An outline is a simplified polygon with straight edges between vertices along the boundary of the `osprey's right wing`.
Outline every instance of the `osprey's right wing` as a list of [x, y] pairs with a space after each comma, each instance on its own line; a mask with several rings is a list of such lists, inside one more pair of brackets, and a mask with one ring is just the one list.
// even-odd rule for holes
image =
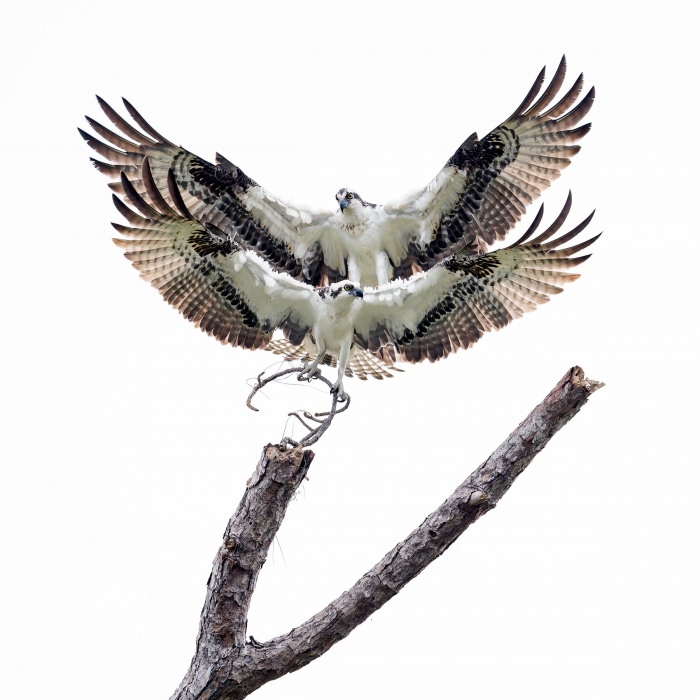
[[136, 210], [129, 209], [117, 196], [113, 197], [115, 205], [131, 226], [112, 224], [125, 239], [113, 239], [143, 278], [151, 283], [169, 304], [203, 331], [224, 343], [251, 349], [263, 348], [270, 342], [274, 330], [280, 327], [291, 344], [300, 345], [314, 322], [318, 300], [313, 288], [286, 275], [274, 271], [254, 255], [245, 251], [228, 235], [212, 226], [205, 226], [194, 219], [183, 201], [172, 172], [166, 176], [170, 205], [158, 188], [149, 168], [149, 158], [143, 158], [139, 174], [145, 191], [143, 195], [136, 191], [127, 175], [122, 171], [120, 181], [125, 195]]
[[216, 154], [216, 164], [212, 164], [163, 137], [124, 99], [124, 105], [141, 130], [134, 127], [98, 96], [98, 102], [108, 118], [121, 133], [116, 133], [89, 117], [85, 117], [92, 128], [106, 143], [79, 128], [80, 133], [90, 147], [109, 162], [91, 159], [98, 171], [116, 179], [109, 185], [116, 193], [125, 194], [120, 173], [125, 173], [137, 193], [144, 196], [146, 189], [141, 174], [142, 161], [148, 156], [153, 178], [168, 204], [175, 206], [167, 190], [168, 172], [172, 170], [186, 206], [195, 218], [205, 224], [212, 224], [237, 240], [243, 248], [254, 251], [278, 270], [316, 286], [325, 280], [336, 281], [344, 278], [344, 251], [339, 244], [337, 231], [326, 223], [332, 212], [309, 213], [287, 205], [262, 188], [239, 168], [221, 155]]

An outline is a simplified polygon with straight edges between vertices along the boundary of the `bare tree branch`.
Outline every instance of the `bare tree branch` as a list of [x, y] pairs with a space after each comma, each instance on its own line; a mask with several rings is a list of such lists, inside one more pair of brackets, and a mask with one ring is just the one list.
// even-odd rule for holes
[[267, 445], [242, 501], [228, 525], [222, 546], [215, 560], [200, 624], [196, 653], [188, 673], [171, 700], [231, 700], [244, 698], [265, 683], [299, 669], [324, 653], [382, 606], [441, 554], [477, 519], [493, 508], [517, 477], [546, 445], [551, 437], [579, 411], [592, 393], [603, 385], [585, 378], [582, 370], [575, 366], [493, 454], [460, 485], [452, 495], [415, 530], [347, 591], [310, 619], [288, 633], [261, 644], [252, 639], [245, 641], [247, 613], [258, 575], [275, 534], [280, 526], [290, 500], [307, 472], [313, 457], [312, 452]]
[[[310, 432], [300, 440], [296, 441], [287, 437], [282, 439], [280, 446], [300, 448], [308, 447], [317, 442], [330, 426], [335, 416], [347, 410], [350, 405], [350, 396], [346, 393], [344, 399], [340, 399], [338, 393], [333, 390], [333, 384], [318, 370], [310, 377], [303, 377], [307, 366], [286, 368], [263, 379], [264, 372], [258, 375], [252, 390], [246, 402], [247, 407], [256, 412], [259, 410], [252, 405], [252, 400], [258, 392], [269, 383], [296, 372], [298, 381], [320, 380], [331, 388], [332, 402], [330, 411], [312, 415], [307, 410], [303, 412], [303, 417], [296, 412], [289, 413], [288, 415], [297, 419]], [[312, 421], [319, 424], [315, 427], [308, 425], [305, 419]], [[319, 417], [326, 417], [322, 420], [318, 420]], [[339, 402], [343, 406], [338, 409]]]

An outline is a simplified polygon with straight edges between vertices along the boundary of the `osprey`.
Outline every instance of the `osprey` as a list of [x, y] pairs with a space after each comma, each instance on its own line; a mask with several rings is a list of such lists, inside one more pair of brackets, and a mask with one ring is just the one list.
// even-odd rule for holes
[[[342, 188], [336, 195], [338, 211], [310, 212], [291, 207], [270, 194], [230, 161], [218, 154], [214, 165], [159, 135], [125, 99], [125, 107], [143, 132], [131, 125], [98, 96], [98, 102], [121, 136], [88, 117], [87, 121], [108, 144], [79, 129], [88, 144], [111, 163], [91, 159], [98, 170], [118, 180], [109, 184], [116, 193], [125, 194], [119, 175], [126, 172], [136, 192], [145, 195], [145, 185], [139, 175], [143, 158], [148, 155], [156, 184], [165, 194], [168, 172], [172, 170], [186, 205], [200, 223], [218, 228], [244, 249], [254, 251], [277, 270], [317, 287], [348, 279], [363, 286], [375, 286], [428, 269], [460, 250], [469, 255], [484, 253], [495, 240], [502, 240], [525, 212], [527, 206], [570, 164], [569, 158], [581, 149], [576, 143], [590, 130], [590, 123], [574, 128], [586, 116], [594, 101], [593, 89], [574, 107], [584, 83], [582, 74], [554, 106], [550, 107], [563, 84], [567, 66], [563, 58], [551, 82], [537, 99], [545, 74], [543, 68], [526, 97], [512, 115], [480, 141], [473, 133], [457, 150], [430, 184], [418, 193], [390, 207], [368, 203], [355, 192]], [[164, 198], [172, 208], [175, 204], [167, 193]]]
[[327, 356], [337, 359], [338, 377], [332, 390], [344, 397], [343, 378], [348, 369], [364, 373], [367, 367], [391, 366], [393, 357], [411, 363], [438, 360], [459, 349], [471, 347], [487, 331], [501, 328], [562, 290], [557, 284], [577, 279], [578, 275], [565, 272], [590, 256], [571, 257], [591, 244], [598, 236], [565, 249], [556, 249], [585, 229], [592, 215], [568, 233], [550, 242], [565, 220], [571, 205], [570, 195], [560, 215], [548, 229], [530, 241], [542, 218], [542, 208], [526, 233], [512, 246], [479, 256], [460, 252], [408, 280], [397, 280], [371, 290], [346, 279], [319, 289], [274, 270], [254, 253], [243, 249], [233, 236], [196, 220], [187, 208], [171, 170], [167, 175], [168, 201], [159, 190], [149, 167], [149, 158], [143, 158], [141, 178], [146, 195], [140, 195], [124, 172], [120, 178], [125, 195], [137, 211], [132, 210], [114, 195], [114, 204], [132, 226], [112, 225], [127, 238], [114, 240], [141, 275], [160, 291], [164, 298], [199, 328], [225, 343], [253, 349], [270, 347], [274, 330], [283, 332], [287, 348], [307, 347], [312, 358], [303, 371], [310, 379]]

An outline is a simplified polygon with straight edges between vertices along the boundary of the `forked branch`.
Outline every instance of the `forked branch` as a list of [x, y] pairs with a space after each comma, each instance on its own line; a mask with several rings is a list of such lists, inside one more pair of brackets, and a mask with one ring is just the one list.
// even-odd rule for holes
[[519, 475], [559, 429], [571, 419], [602, 384], [585, 378], [582, 370], [575, 366], [493, 454], [467, 478], [441, 506], [348, 590], [310, 619], [288, 633], [263, 643], [245, 639], [248, 610], [259, 572], [291, 498], [309, 469], [314, 453], [275, 445], [267, 446], [237, 510], [229, 523], [209, 581], [205, 605], [202, 612], [196, 652], [188, 672], [171, 700], [231, 700], [244, 698], [267, 682], [299, 669], [324, 653], [382, 606], [441, 554], [477, 519], [493, 508]]

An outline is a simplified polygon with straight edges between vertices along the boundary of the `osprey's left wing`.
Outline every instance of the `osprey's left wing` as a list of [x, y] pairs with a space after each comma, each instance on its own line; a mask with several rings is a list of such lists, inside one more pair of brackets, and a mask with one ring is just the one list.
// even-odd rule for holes
[[97, 170], [117, 180], [109, 185], [116, 193], [124, 194], [120, 173], [127, 175], [135, 191], [140, 195], [146, 195], [145, 183], [141, 177], [141, 167], [144, 157], [148, 157], [154, 181], [170, 207], [175, 205], [167, 190], [168, 172], [172, 170], [186, 206], [195, 218], [205, 224], [212, 224], [237, 240], [246, 249], [253, 250], [276, 269], [315, 285], [325, 280], [335, 281], [345, 276], [345, 251], [338, 245], [336, 229], [325, 224], [332, 212], [311, 213], [286, 205], [261, 187], [238, 167], [219, 154], [213, 164], [174, 144], [153, 129], [128, 101], [123, 100], [128, 112], [143, 131], [134, 127], [98, 96], [98, 102], [108, 118], [121, 133], [116, 133], [87, 116], [89, 124], [106, 143], [79, 128], [80, 134], [99, 155], [111, 162], [91, 159]]
[[148, 158], [144, 158], [139, 174], [147, 192], [143, 196], [137, 192], [125, 173], [121, 172], [121, 183], [126, 196], [136, 211], [128, 207], [117, 197], [113, 197], [115, 206], [132, 226], [113, 225], [125, 238], [114, 240], [141, 275], [157, 289], [167, 302], [203, 331], [224, 343], [251, 349], [264, 348], [269, 343], [276, 328], [280, 328], [291, 343], [298, 346], [314, 323], [317, 296], [309, 286], [274, 271], [252, 254], [245, 251], [228, 236], [218, 229], [204, 226], [194, 219], [185, 206], [172, 173], [166, 176], [171, 206], [157, 187], [150, 171]]
[[[385, 210], [396, 219], [396, 228], [403, 231], [405, 253], [399, 261], [394, 256], [395, 277], [409, 277], [415, 272], [428, 269], [460, 249], [472, 255], [485, 252], [495, 240], [502, 240], [520, 219], [529, 204], [557, 178], [580, 148], [577, 143], [590, 129], [590, 124], [576, 127], [592, 107], [595, 95], [594, 88], [574, 107], [584, 83], [582, 74], [554, 106], [550, 106], [563, 84], [567, 64], [563, 57], [550, 83], [537, 99], [545, 74], [544, 67], [523, 102], [507, 120], [480, 140], [473, 133], [457, 150], [427, 188], [400, 204]], [[411, 229], [411, 220], [420, 220], [420, 229]], [[408, 222], [401, 226], [402, 218]]]
[[565, 272], [587, 259], [589, 255], [571, 257], [595, 241], [597, 236], [565, 249], [556, 249], [585, 229], [593, 214], [568, 233], [550, 241], [566, 219], [571, 202], [570, 196], [562, 212], [551, 226], [535, 238], [528, 241], [541, 221], [542, 209], [524, 236], [512, 246], [482, 255], [456, 254], [425, 273], [418, 274], [408, 281], [396, 281], [365, 294], [363, 307], [356, 323], [356, 343], [380, 356], [393, 343], [397, 359], [413, 363], [427, 359], [433, 362], [461, 348], [469, 348], [488, 331], [501, 328], [549, 299], [548, 295], [561, 293], [562, 288], [556, 285], [577, 279], [579, 275]]

